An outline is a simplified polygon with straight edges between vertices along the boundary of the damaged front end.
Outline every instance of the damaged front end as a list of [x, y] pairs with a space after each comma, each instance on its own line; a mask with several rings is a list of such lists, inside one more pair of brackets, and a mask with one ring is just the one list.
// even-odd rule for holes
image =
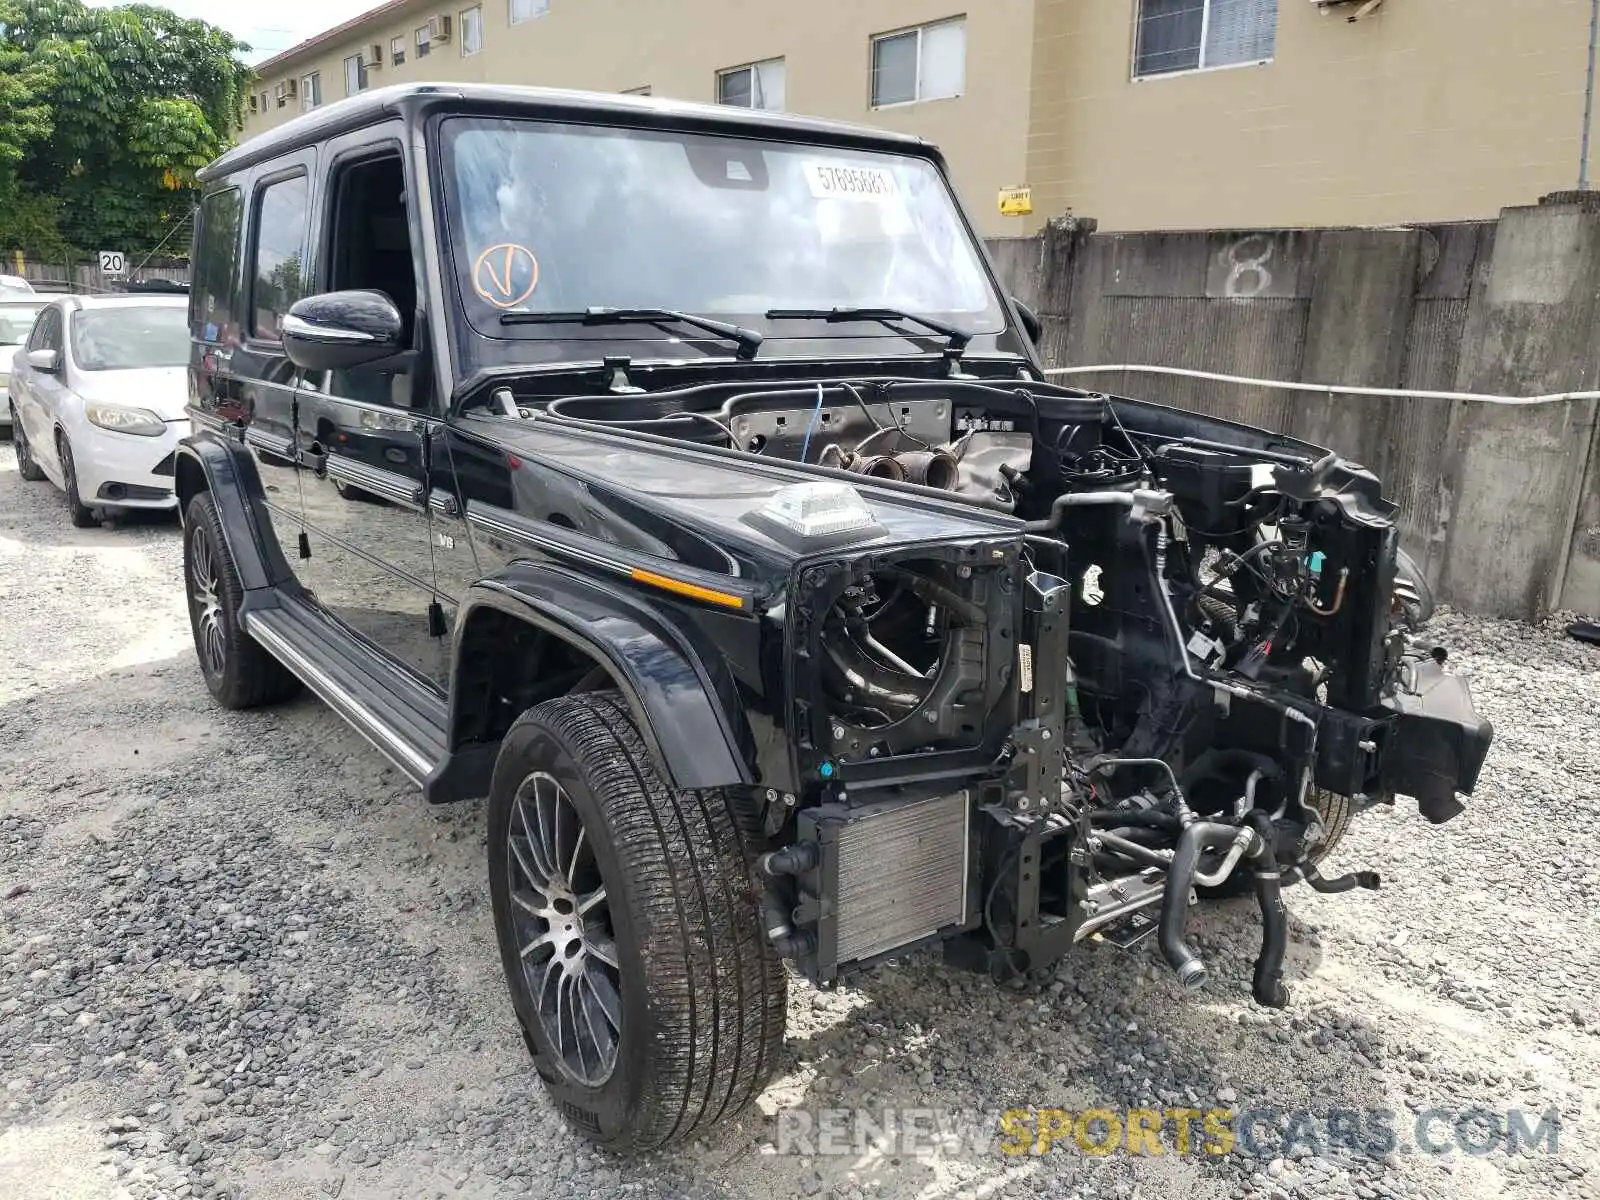
[[1130, 947], [1150, 936], [1186, 988], [1202, 987], [1209, 971], [1184, 936], [1188, 908], [1202, 895], [1253, 892], [1263, 926], [1252, 994], [1263, 1006], [1287, 1003], [1281, 968], [1288, 933], [1280, 887], [1301, 880], [1326, 893], [1379, 886], [1375, 872], [1323, 877], [1318, 867], [1355, 813], [1408, 794], [1434, 823], [1455, 815], [1474, 786], [1492, 735], [1441, 650], [1416, 640], [1427, 589], [1399, 548], [1393, 510], [1370, 475], [1318, 450], [1213, 423], [1198, 437], [1172, 411], [1112, 401], [1101, 430], [1050, 431], [1062, 451], [1018, 483], [1018, 535], [906, 546], [837, 546], [799, 563], [785, 617], [789, 728], [800, 795], [769, 811], [769, 833], [781, 847], [764, 857], [767, 931], [808, 976], [823, 983], [916, 945], [942, 940], [951, 959], [1003, 979], [1047, 967], [1084, 939]]

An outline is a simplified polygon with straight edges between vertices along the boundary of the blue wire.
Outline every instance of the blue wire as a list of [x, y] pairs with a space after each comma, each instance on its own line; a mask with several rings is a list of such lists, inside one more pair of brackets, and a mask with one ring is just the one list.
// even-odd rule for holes
[[806, 462], [808, 458], [809, 444], [823, 406], [824, 398], [823, 388], [820, 383], [817, 387], [817, 402], [807, 427], [803, 443], [801, 461]]

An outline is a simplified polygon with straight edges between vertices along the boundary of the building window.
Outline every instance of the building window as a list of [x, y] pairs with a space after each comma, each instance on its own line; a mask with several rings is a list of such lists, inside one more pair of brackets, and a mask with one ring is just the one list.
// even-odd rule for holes
[[323, 101], [320, 85], [320, 72], [314, 72], [303, 77], [301, 81], [301, 103], [302, 111], [309, 111], [321, 105]]
[[874, 38], [872, 46], [872, 107], [881, 107], [927, 100], [957, 97], [963, 93], [965, 81], [965, 28], [964, 17]]
[[546, 14], [549, 9], [549, 0], [508, 0], [509, 10], [509, 24], [517, 25]]
[[1139, 0], [1134, 70], [1135, 77], [1270, 61], [1274, 54], [1278, 0]]
[[391, 37], [389, 48], [391, 66], [400, 66], [406, 61], [407, 47], [406, 40], [403, 36]]
[[260, 107], [263, 112], [267, 111], [270, 105], [270, 95], [267, 91], [263, 91], [260, 95]]
[[777, 111], [785, 109], [786, 72], [785, 59], [777, 58], [719, 72], [717, 82], [717, 99], [721, 104], [750, 108]]
[[362, 56], [356, 55], [343, 59], [345, 83], [345, 91], [347, 96], [354, 95], [367, 87], [367, 70]]
[[257, 112], [259, 109], [259, 102], [258, 97], [255, 93], [251, 93], [249, 97], [249, 103], [248, 107], [251, 112]]
[[474, 7], [460, 12], [461, 45], [463, 56], [475, 55], [483, 49], [484, 41], [483, 15], [481, 7]]
[[431, 49], [431, 41], [429, 27], [425, 25], [415, 28], [416, 57], [420, 59], [428, 56]]

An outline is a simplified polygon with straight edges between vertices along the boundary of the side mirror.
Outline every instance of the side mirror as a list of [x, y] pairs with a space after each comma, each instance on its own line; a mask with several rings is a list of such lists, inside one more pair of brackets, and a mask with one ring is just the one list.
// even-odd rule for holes
[[1042, 322], [1036, 313], [1019, 299], [1012, 297], [1012, 303], [1016, 310], [1022, 325], [1030, 340], [1037, 345], [1042, 335]]
[[401, 352], [404, 321], [392, 299], [378, 291], [340, 291], [305, 297], [294, 304], [283, 318], [280, 329], [285, 351], [291, 362], [307, 371], [348, 370]]
[[53, 374], [59, 372], [60, 366], [58, 352], [52, 349], [35, 349], [27, 352], [27, 361], [30, 367], [40, 372]]

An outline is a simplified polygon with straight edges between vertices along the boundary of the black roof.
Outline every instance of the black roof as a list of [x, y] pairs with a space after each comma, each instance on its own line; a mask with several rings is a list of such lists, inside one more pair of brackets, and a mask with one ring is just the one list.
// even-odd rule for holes
[[560, 120], [613, 120], [617, 123], [666, 128], [683, 128], [748, 136], [813, 141], [899, 152], [933, 149], [925, 139], [862, 125], [727, 106], [624, 94], [490, 84], [412, 83], [370, 90], [316, 109], [234, 147], [198, 173], [201, 180], [217, 178], [267, 158], [396, 115], [415, 115], [427, 108], [442, 107], [464, 111], [495, 112]]

